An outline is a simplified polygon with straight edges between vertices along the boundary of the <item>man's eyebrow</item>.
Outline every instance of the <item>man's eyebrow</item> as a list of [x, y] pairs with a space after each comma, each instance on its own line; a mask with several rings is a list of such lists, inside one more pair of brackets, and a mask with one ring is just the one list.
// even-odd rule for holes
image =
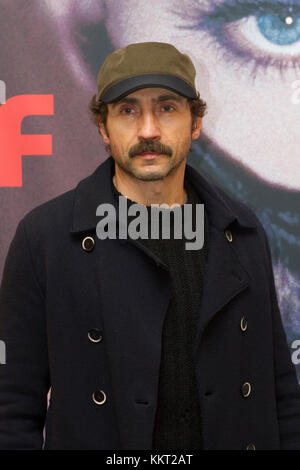
[[[172, 100], [174, 101], [181, 102], [183, 101], [183, 97], [182, 97], [178, 95], [168, 94], [163, 94], [165, 95], [160, 95], [156, 98], [153, 98], [152, 101], [154, 103]], [[135, 98], [125, 97], [124, 98], [115, 102], [111, 103], [113, 108], [123, 103], [132, 104], [136, 104], [140, 101], [139, 100]]]
[[135, 104], [139, 101], [138, 100], [134, 98], [130, 98], [126, 97], [124, 98], [110, 104], [112, 105], [112, 108], [114, 108], [119, 105], [123, 103], [131, 104]]
[[171, 100], [179, 102], [182, 102], [184, 98], [178, 95], [168, 94], [164, 94], [166, 95], [161, 95], [156, 99], [152, 100], [155, 102], [167, 101]]

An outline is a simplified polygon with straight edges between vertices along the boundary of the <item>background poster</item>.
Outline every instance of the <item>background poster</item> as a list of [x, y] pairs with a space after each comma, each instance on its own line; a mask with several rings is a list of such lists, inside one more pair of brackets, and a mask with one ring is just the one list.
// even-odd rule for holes
[[101, 139], [88, 114], [88, 103], [96, 91], [96, 75], [108, 53], [133, 42], [156, 41], [169, 42], [190, 55], [197, 67], [197, 87], [208, 106], [199, 140], [193, 144], [187, 161], [205, 177], [248, 205], [255, 211], [266, 229], [271, 246], [277, 293], [292, 358], [300, 380], [300, 228], [299, 220], [300, 158], [300, 0], [25, 0], [0, 0], [1, 25], [0, 33], [0, 203], [2, 218], [0, 237], [0, 269], [1, 275], [8, 248], [19, 220], [32, 208], [72, 188], [108, 157]]

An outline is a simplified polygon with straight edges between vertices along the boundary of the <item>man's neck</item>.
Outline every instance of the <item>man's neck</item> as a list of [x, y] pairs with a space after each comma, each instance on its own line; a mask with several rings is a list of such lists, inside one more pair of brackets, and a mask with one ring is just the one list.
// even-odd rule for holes
[[170, 206], [176, 204], [183, 205], [186, 201], [187, 195], [184, 186], [185, 167], [177, 168], [176, 174], [169, 175], [165, 178], [159, 180], [147, 181], [138, 179], [133, 177], [131, 178], [115, 167], [115, 172], [113, 176], [113, 183], [118, 192], [129, 199], [138, 203], [148, 206], [152, 204], [167, 204]]
[[[148, 206], [151, 206], [151, 204], [162, 204], [167, 202], [163, 201], [165, 202], [151, 202], [153, 203], [145, 202], [139, 202], [137, 199], [139, 198], [129, 197], [129, 196], [125, 194], [125, 192], [119, 190], [118, 186], [116, 183], [115, 179], [115, 175], [114, 175], [112, 180], [114, 187], [117, 192], [118, 193], [130, 200], [134, 202]], [[173, 204], [177, 204], [182, 205], [187, 203], [188, 197], [186, 189], [184, 187], [184, 199], [182, 202], [170, 203], [166, 203], [170, 206]]]

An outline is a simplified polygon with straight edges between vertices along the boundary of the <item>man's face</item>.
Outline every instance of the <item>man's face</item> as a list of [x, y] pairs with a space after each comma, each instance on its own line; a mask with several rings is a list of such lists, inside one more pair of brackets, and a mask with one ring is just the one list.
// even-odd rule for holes
[[189, 151], [191, 140], [199, 137], [201, 126], [201, 118], [197, 119], [192, 129], [192, 118], [190, 108], [187, 99], [172, 91], [162, 88], [145, 88], [129, 94], [118, 102], [108, 104], [108, 113], [106, 126], [108, 134], [106, 134], [103, 124], [99, 125], [105, 143], [110, 146], [111, 153], [117, 165], [126, 173], [140, 180], [153, 181], [162, 179], [177, 169], [184, 161]]

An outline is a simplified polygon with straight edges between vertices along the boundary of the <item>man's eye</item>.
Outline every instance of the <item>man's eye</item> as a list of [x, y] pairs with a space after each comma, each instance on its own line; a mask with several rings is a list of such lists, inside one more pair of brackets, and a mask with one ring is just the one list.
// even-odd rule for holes
[[132, 113], [130, 112], [134, 110], [133, 109], [129, 107], [128, 107], [121, 109], [121, 114], [126, 114], [128, 115]]
[[161, 107], [167, 111], [170, 111], [174, 109], [173, 106], [169, 105], [164, 105]]
[[294, 0], [210, 0], [208, 9], [201, 5], [199, 1], [192, 2], [188, 12], [186, 1], [179, 11], [179, 1], [176, 11], [171, 10], [183, 19], [187, 19], [190, 24], [182, 25], [177, 25], [178, 29], [200, 31], [207, 33], [212, 38], [211, 45], [217, 47], [218, 52], [222, 52], [222, 58], [235, 64], [240, 63], [251, 66], [251, 74], [254, 79], [257, 71], [265, 70], [269, 67], [279, 71], [291, 68], [295, 69], [300, 66], [300, 5]]

